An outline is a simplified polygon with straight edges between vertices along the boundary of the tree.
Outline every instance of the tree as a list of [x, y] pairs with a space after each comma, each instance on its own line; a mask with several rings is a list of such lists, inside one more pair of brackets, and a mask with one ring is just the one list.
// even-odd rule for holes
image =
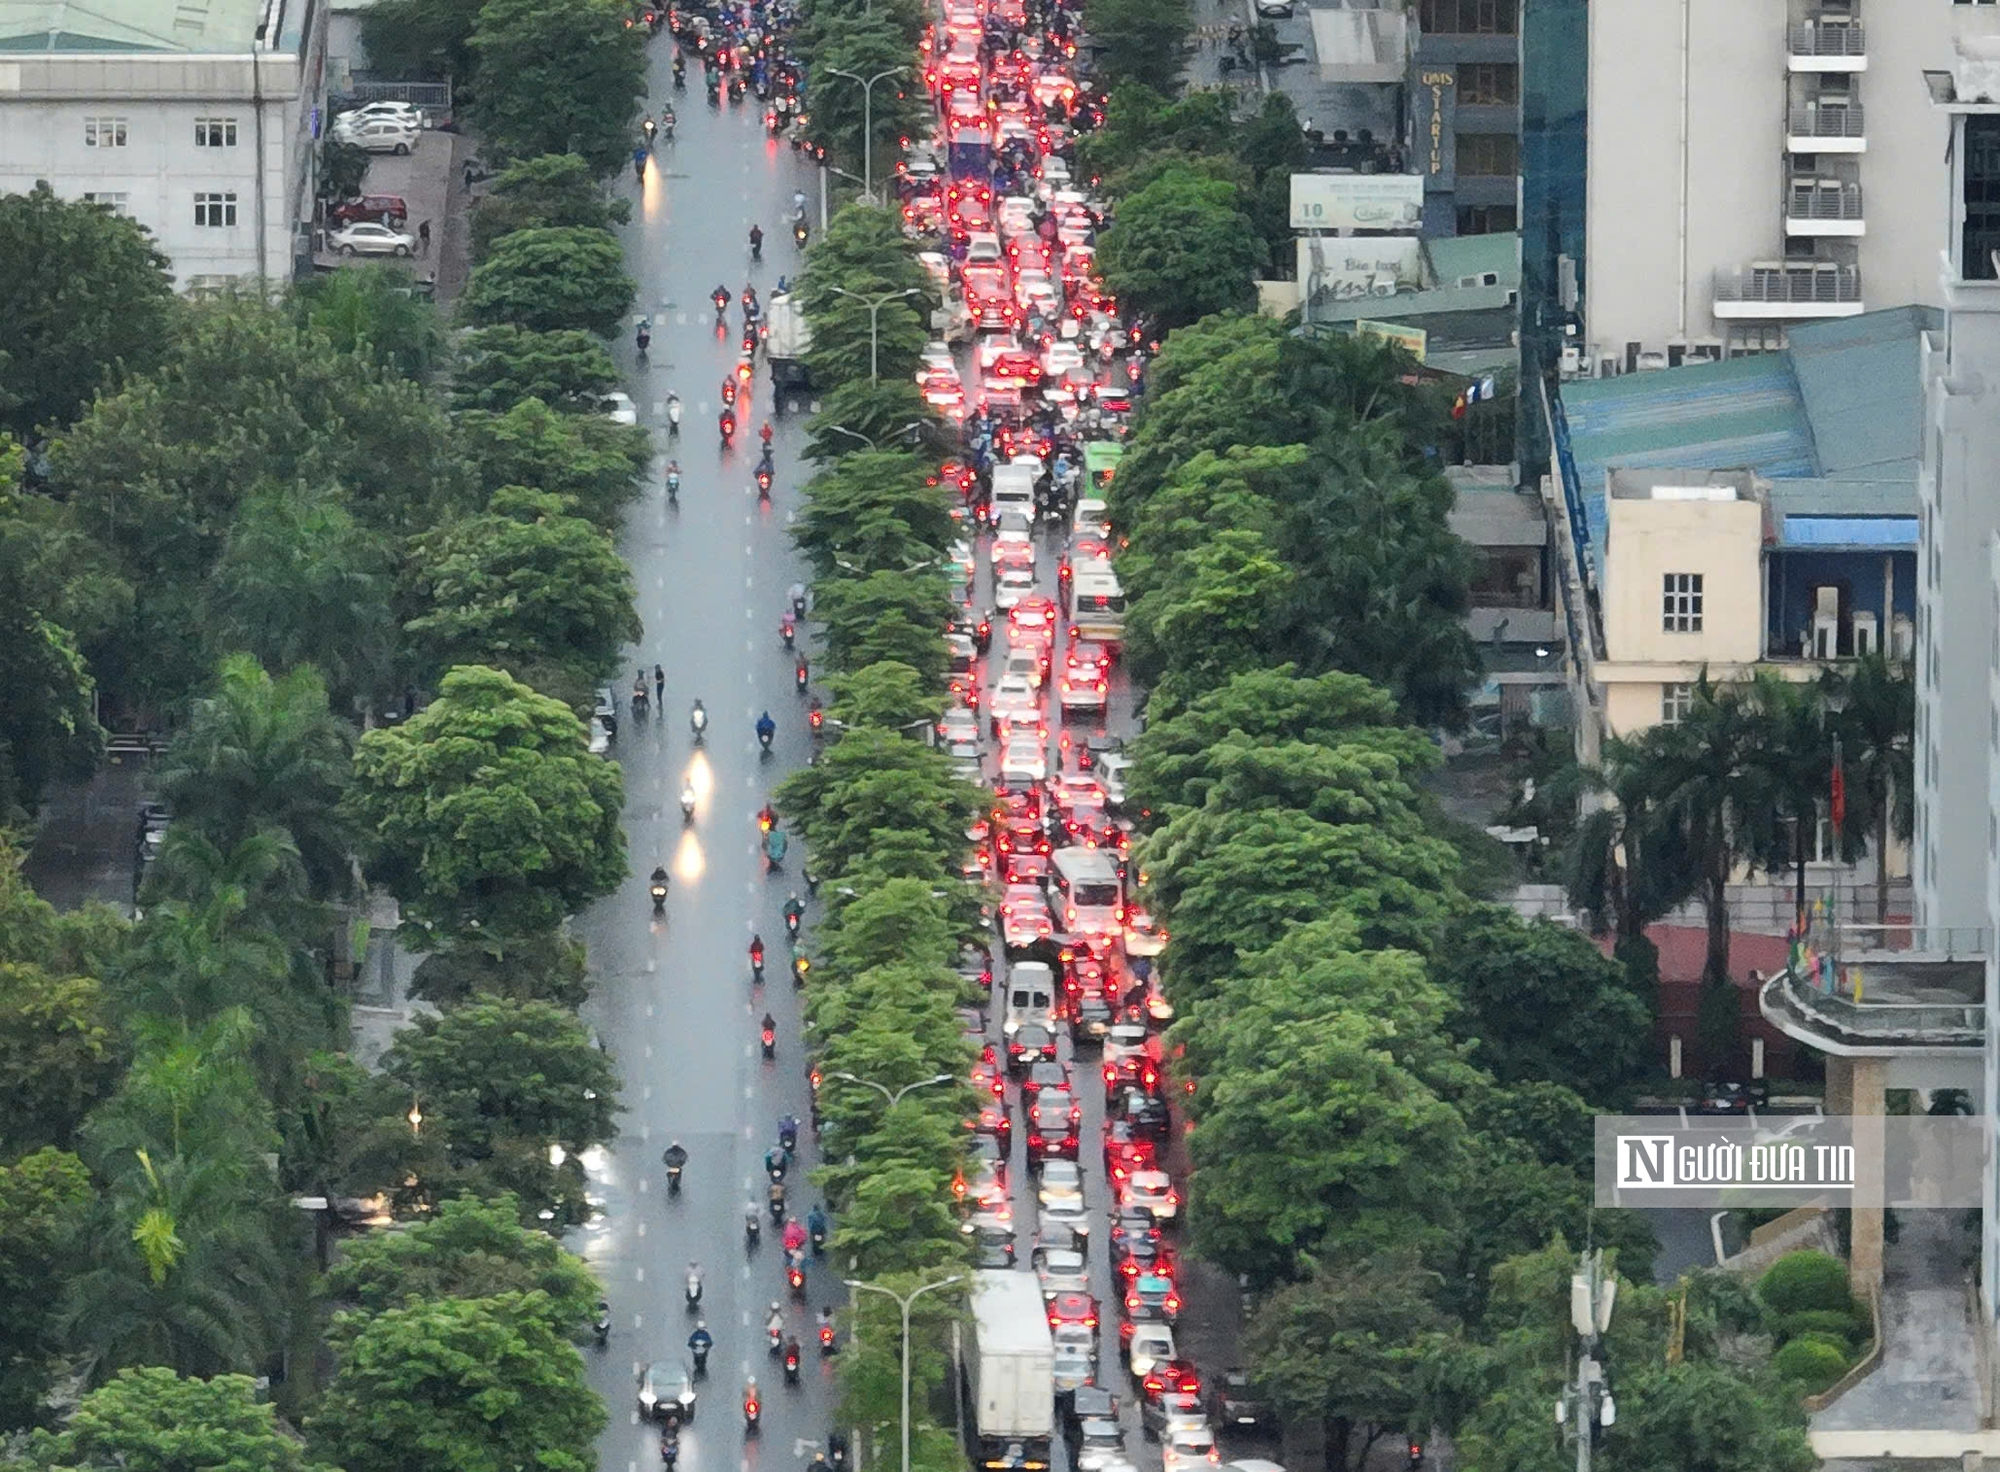
[[851, 732], [827, 749], [818, 763], [786, 776], [773, 795], [778, 809], [799, 824], [823, 873], [840, 874], [859, 859], [881, 848], [920, 847], [954, 856], [964, 850], [966, 829], [982, 802], [980, 791], [954, 778], [944, 754], [887, 731], [865, 728]]
[[863, 450], [844, 457], [816, 475], [808, 485], [805, 504], [792, 529], [794, 544], [810, 559], [819, 580], [835, 579], [839, 573], [899, 572], [913, 564], [941, 559], [957, 538], [957, 524], [952, 515], [954, 499], [912, 454]]
[[586, 1327], [603, 1290], [588, 1266], [546, 1233], [526, 1229], [517, 1221], [517, 1203], [505, 1197], [493, 1200], [466, 1198], [441, 1202], [435, 1215], [410, 1224], [404, 1231], [369, 1236], [347, 1244], [323, 1284], [328, 1297], [377, 1313], [412, 1302], [443, 1298], [477, 1299], [509, 1294], [535, 1295], [522, 1305], [546, 1311], [548, 1327], [567, 1338]]
[[622, 513], [650, 468], [651, 449], [646, 431], [593, 415], [575, 416], [558, 413], [539, 400], [519, 402], [503, 414], [463, 411], [455, 419], [463, 458], [487, 497], [507, 486], [528, 486], [562, 496], [572, 512], [615, 532]]
[[834, 1251], [853, 1264], [852, 1271], [858, 1278], [871, 1279], [890, 1273], [920, 1273], [928, 1276], [963, 1262], [967, 1248], [951, 1203], [949, 1172], [902, 1166], [877, 1169], [862, 1179], [840, 1216]]
[[365, 11], [362, 18], [362, 41], [367, 57], [382, 76], [394, 77], [453, 79], [463, 87], [472, 84], [476, 59], [469, 43], [484, 0], [384, 0]]
[[1624, 969], [1576, 932], [1539, 920], [1526, 924], [1505, 908], [1481, 905], [1442, 928], [1433, 974], [1464, 1008], [1459, 1031], [1473, 1046], [1473, 1059], [1503, 1083], [1545, 1081], [1569, 1087], [1591, 1103], [1609, 1108], [1622, 1104], [1649, 1067], [1652, 1017], [1645, 1002], [1631, 991]]
[[878, 571], [865, 577], [830, 580], [816, 587], [814, 613], [821, 626], [820, 636], [833, 669], [852, 671], [887, 659], [915, 668], [921, 678], [935, 686], [943, 677], [946, 655], [943, 633], [949, 626], [954, 606], [942, 572]]
[[1164, 4], [1153, 4], [1146, 0], [1088, 0], [1084, 16], [1085, 28], [1100, 48], [1096, 65], [1099, 73], [1110, 80], [1136, 82], [1164, 95], [1179, 89], [1185, 50], [1192, 28], [1192, 10], [1185, 0], [1169, 0]]
[[101, 983], [91, 977], [55, 976], [33, 963], [0, 961], [0, 1159], [13, 1159], [42, 1146], [67, 1146], [88, 1111], [112, 1090], [121, 1060], [120, 1050]]
[[288, 673], [310, 664], [326, 679], [328, 702], [343, 711], [390, 691], [393, 624], [388, 550], [382, 535], [357, 523], [336, 488], [272, 487], [247, 499], [213, 572], [208, 594], [218, 641], [226, 649], [246, 650], [267, 668]]
[[587, 1385], [577, 1352], [547, 1325], [548, 1310], [531, 1295], [505, 1294], [490, 1298], [429, 1300], [368, 1315], [340, 1315], [331, 1334], [340, 1366], [307, 1430], [316, 1454], [347, 1472], [499, 1472], [529, 1465], [547, 1472], [590, 1472], [596, 1461], [594, 1438], [608, 1422], [603, 1403]]
[[575, 154], [543, 154], [520, 158], [493, 178], [477, 201], [472, 218], [472, 241], [474, 258], [482, 258], [495, 242], [515, 230], [526, 228], [569, 227], [604, 229], [630, 221], [629, 201], [606, 198], [586, 160]]
[[[316, 175], [316, 194], [320, 199], [333, 202], [354, 198], [361, 194], [370, 162], [369, 152], [357, 144], [344, 142], [329, 134], [321, 143], [318, 169]], [[371, 11], [368, 20], [380, 12]]]
[[863, 667], [850, 674], [836, 674], [826, 680], [832, 699], [828, 714], [844, 727], [873, 726], [906, 733], [936, 721], [945, 709], [943, 695], [915, 669], [899, 662], [885, 661]]
[[38, 1432], [28, 1452], [27, 1465], [47, 1470], [115, 1466], [123, 1472], [314, 1472], [296, 1438], [278, 1424], [275, 1407], [262, 1399], [257, 1382], [245, 1374], [220, 1375], [209, 1379], [185, 1378], [162, 1366], [122, 1369], [114, 1379], [84, 1397], [59, 1433]]
[[394, 890], [412, 918], [450, 933], [474, 926], [509, 933], [543, 931], [614, 888], [625, 873], [623, 834], [618, 825], [623, 789], [619, 769], [590, 754], [575, 711], [492, 668], [462, 667], [445, 675], [438, 698], [403, 726], [369, 732], [359, 744], [348, 809], [370, 839], [373, 875]]
[[[815, 383], [832, 389], [870, 377], [871, 356], [879, 379], [909, 379], [917, 369], [923, 347], [930, 338], [929, 315], [937, 306], [935, 285], [902, 234], [898, 212], [859, 201], [842, 208], [809, 253], [795, 290], [813, 330], [808, 362]], [[866, 77], [890, 63], [840, 64]], [[815, 91], [822, 101], [815, 113], [815, 126], [835, 94]], [[859, 88], [834, 77], [826, 86], [858, 93]], [[877, 87], [878, 126], [884, 127], [879, 104], [887, 83]], [[872, 315], [867, 302], [882, 303]]]
[[607, 678], [619, 666], [621, 648], [641, 637], [631, 573], [608, 535], [591, 522], [568, 513], [558, 496], [511, 486], [495, 493], [485, 514], [466, 517], [416, 541], [407, 602], [423, 611], [404, 624], [435, 668], [484, 663], [505, 668], [522, 679], [553, 671], [584, 687]]
[[1875, 863], [1875, 924], [1887, 924], [1889, 838], [1908, 843], [1913, 829], [1915, 690], [1907, 663], [1890, 661], [1877, 650], [1855, 662], [1836, 689], [1845, 696], [1846, 708], [1834, 723], [1842, 738], [1843, 777], [1849, 796], [1849, 823], [1867, 832]]
[[941, 426], [914, 380], [881, 378], [871, 381], [864, 376], [843, 381], [821, 397], [819, 410], [807, 423], [808, 444], [802, 458], [822, 465], [862, 451], [891, 452], [899, 448], [910, 449], [920, 440], [938, 440]]
[[595, 412], [602, 398], [619, 384], [618, 372], [602, 342], [583, 331], [532, 332], [505, 323], [468, 332], [460, 339], [458, 363], [453, 378], [453, 396], [456, 407], [504, 412], [530, 397], [566, 412]]
[[[531, 331], [586, 330], [606, 339], [616, 336], [636, 294], [636, 285], [623, 269], [623, 251], [614, 237], [602, 230], [566, 226], [517, 230], [500, 240], [470, 275], [461, 305], [467, 321], [479, 326], [513, 325]], [[492, 0], [492, 4], [527, 5], [533, 0]]]
[[1249, 309], [1255, 301], [1251, 275], [1263, 264], [1263, 244], [1253, 224], [1239, 207], [1237, 189], [1231, 184], [1175, 167], [1119, 204], [1116, 221], [1099, 242], [1098, 263], [1107, 288], [1129, 307], [1159, 318], [1166, 326], [1178, 326], [1215, 312]]
[[417, 380], [426, 378], [444, 357], [444, 335], [435, 307], [416, 293], [414, 276], [407, 267], [370, 263], [308, 278], [297, 285], [295, 299], [304, 321], [341, 353], [352, 353], [402, 377]]
[[634, 103], [645, 94], [645, 30], [629, 25], [630, 9], [614, 0], [577, 0], [556, 9], [534, 0], [488, 0], [480, 9], [468, 44], [478, 61], [478, 85], [469, 114], [478, 133], [499, 156], [513, 161], [548, 154], [579, 156], [600, 179], [624, 166], [632, 147]]
[[[82, 1238], [93, 1193], [88, 1171], [75, 1155], [46, 1146], [0, 1167], [0, 1424], [23, 1428], [46, 1414], [42, 1400], [62, 1368], [55, 1322], [55, 1300], [78, 1265]], [[16, 1144], [10, 1136], [6, 1152], [12, 1156]]]
[[[606, 1055], [593, 1045], [589, 1032], [575, 1015], [551, 1003], [488, 998], [469, 1002], [439, 1016], [422, 1016], [400, 1033], [382, 1062], [383, 1072], [408, 1087], [422, 1107], [425, 1127], [445, 1140], [456, 1158], [474, 1162], [491, 1156], [499, 1142], [511, 1138], [530, 1144], [546, 1155], [550, 1145], [560, 1145], [571, 1158], [616, 1136], [617, 1075]], [[574, 1169], [580, 1194], [581, 1172]]]
[[350, 729], [329, 712], [325, 688], [315, 671], [305, 666], [275, 680], [246, 655], [224, 661], [213, 693], [197, 701], [188, 725], [171, 745], [160, 775], [160, 790], [180, 825], [202, 835], [222, 851], [272, 829], [281, 830], [295, 849], [316, 896], [342, 896], [352, 888], [352, 828], [340, 805], [351, 778]]
[[144, 227], [100, 204], [60, 200], [44, 181], [26, 194], [0, 195], [0, 258], [12, 263], [0, 285], [0, 425], [22, 437], [41, 426], [60, 426], [75, 418], [99, 392], [115, 388], [124, 375], [149, 370], [174, 330], [176, 307], [169, 263]]
[[1258, 664], [1276, 647], [1277, 625], [1297, 577], [1290, 568], [1273, 556], [1267, 540], [1255, 531], [1231, 527], [1216, 532], [1206, 547], [1180, 555], [1165, 582], [1131, 605], [1128, 623], [1128, 646], [1134, 678], [1152, 686], [1148, 709], [1171, 713], [1191, 698]]
[[574, 1009], [580, 1007], [589, 996], [584, 947], [558, 931], [514, 935], [481, 930], [454, 935], [447, 946], [424, 957], [410, 980], [410, 994], [441, 1006], [459, 1003], [479, 995], [546, 1001]]
[[0, 822], [33, 812], [49, 782], [89, 775], [102, 751], [103, 734], [95, 715], [95, 689], [91, 674], [70, 633], [24, 602], [11, 598], [0, 601]]
[[[922, 126], [930, 113], [929, 96], [915, 63], [914, 40], [892, 14], [848, 12], [815, 17], [811, 47], [803, 53], [811, 59], [807, 89], [813, 100], [812, 135], [860, 173], [864, 147], [873, 147], [873, 178], [883, 181], [897, 154], [897, 138], [910, 135]], [[863, 84], [832, 74], [835, 68], [865, 79], [897, 67], [901, 73], [886, 77], [873, 88], [872, 110], [864, 97]], [[871, 119], [875, 130], [872, 139], [864, 138], [864, 127]]]
[[1258, 1311], [1245, 1341], [1254, 1377], [1287, 1424], [1319, 1423], [1324, 1429], [1328, 1468], [1335, 1472], [1360, 1472], [1374, 1443], [1394, 1429], [1422, 1437], [1430, 1424], [1421, 1391], [1427, 1365], [1442, 1349], [1450, 1324], [1433, 1302], [1438, 1280], [1412, 1253], [1394, 1251], [1356, 1261], [1336, 1257], [1314, 1264], [1310, 1278], [1278, 1291]]

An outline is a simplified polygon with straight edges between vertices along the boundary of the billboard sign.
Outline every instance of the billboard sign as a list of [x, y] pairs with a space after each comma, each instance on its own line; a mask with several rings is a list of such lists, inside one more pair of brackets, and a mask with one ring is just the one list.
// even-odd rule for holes
[[1290, 224], [1296, 230], [1415, 230], [1420, 228], [1425, 182], [1421, 175], [1295, 174], [1290, 176]]
[[1421, 241], [1415, 237], [1301, 237], [1297, 239], [1297, 276], [1303, 295], [1315, 303], [1336, 303], [1395, 296], [1399, 289], [1414, 289], [1422, 283]]

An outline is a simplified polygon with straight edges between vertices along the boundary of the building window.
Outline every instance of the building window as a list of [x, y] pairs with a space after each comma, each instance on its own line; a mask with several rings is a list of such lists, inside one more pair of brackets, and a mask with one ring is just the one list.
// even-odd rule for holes
[[236, 226], [237, 220], [237, 196], [234, 192], [224, 193], [196, 193], [195, 198], [195, 224], [199, 227], [223, 228]]
[[84, 139], [86, 147], [99, 148], [122, 148], [127, 146], [127, 133], [128, 119], [121, 117], [86, 117], [84, 121]]
[[1512, 204], [1463, 206], [1457, 209], [1456, 235], [1470, 236], [1494, 233], [1511, 233], [1518, 228], [1517, 208]]
[[1963, 182], [1964, 218], [1960, 269], [1964, 280], [1992, 280], [1997, 275], [1992, 253], [2000, 247], [2000, 117], [1973, 114], [1965, 119]]
[[1661, 685], [1661, 725], [1677, 725], [1690, 714], [1693, 702], [1693, 686], [1689, 683], [1674, 683]]
[[1421, 0], [1419, 14], [1420, 30], [1429, 34], [1517, 34], [1517, 0]]
[[1669, 573], [1663, 577], [1663, 631], [1678, 633], [1697, 633], [1703, 630], [1703, 574]]
[[84, 192], [81, 197], [84, 202], [100, 205], [116, 215], [124, 216], [129, 214], [129, 194], [125, 192], [99, 192]]
[[237, 143], [237, 120], [233, 117], [197, 117], [195, 121], [195, 142], [197, 147], [234, 147]]
[[1519, 102], [1519, 67], [1513, 63], [1472, 63], [1459, 65], [1457, 76], [1458, 99], [1461, 105], [1513, 105]]
[[1457, 173], [1462, 176], [1514, 176], [1518, 171], [1518, 137], [1513, 134], [1497, 134], [1459, 133], [1456, 142]]

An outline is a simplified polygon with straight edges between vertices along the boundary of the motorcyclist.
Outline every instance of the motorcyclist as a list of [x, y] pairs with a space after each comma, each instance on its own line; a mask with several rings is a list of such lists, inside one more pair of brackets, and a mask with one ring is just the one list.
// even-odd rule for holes
[[687, 1342], [696, 1372], [701, 1373], [705, 1368], [706, 1359], [713, 1345], [713, 1337], [706, 1328], [705, 1320], [698, 1319], [696, 1327]]
[[648, 156], [648, 151], [644, 143], [634, 147], [632, 155], [635, 174], [635, 178], [643, 182]]
[[730, 294], [727, 286], [719, 284], [717, 288], [711, 294], [711, 299], [715, 306], [718, 316], [725, 314], [730, 302]]
[[829, 1226], [828, 1220], [822, 1206], [817, 1203], [811, 1208], [807, 1218], [807, 1227], [811, 1238], [815, 1244], [823, 1243], [828, 1234]]
[[671, 1170], [683, 1170], [689, 1158], [687, 1151], [676, 1138], [663, 1153], [663, 1162]]
[[[779, 1147], [775, 1145], [768, 1149], [764, 1158], [764, 1167], [767, 1175], [774, 1179], [784, 1179], [789, 1165], [787, 1154]], [[791, 1241], [791, 1233], [789, 1225], [786, 1232], [786, 1242], [788, 1248], [794, 1245]]]
[[749, 231], [749, 242], [753, 260], [760, 260], [763, 240], [763, 233], [760, 226], [753, 223]]
[[750, 961], [753, 971], [761, 975], [763, 967], [765, 954], [765, 948], [760, 935], [753, 933], [748, 950]]
[[690, 716], [691, 727], [697, 736], [704, 730], [707, 722], [706, 712], [701, 700], [698, 698], [693, 701]]
[[759, 718], [756, 724], [756, 734], [760, 744], [769, 747], [775, 735], [776, 723], [767, 709]]
[[804, 904], [794, 891], [789, 897], [783, 909], [784, 917], [790, 926], [795, 930], [798, 921], [802, 918], [804, 911]]
[[767, 1335], [772, 1334], [782, 1335], [784, 1327], [784, 1316], [781, 1304], [775, 1300], [771, 1303], [766, 1325]]
[[806, 196], [803, 190], [795, 190], [793, 197], [793, 211], [795, 221], [804, 221], [806, 212]]
[[807, 1228], [794, 1217], [788, 1220], [784, 1228], [783, 1241], [787, 1254], [797, 1253], [803, 1250], [808, 1240]]
[[796, 1116], [786, 1115], [779, 1122], [778, 1128], [779, 1146], [789, 1154], [796, 1149], [799, 1126]]

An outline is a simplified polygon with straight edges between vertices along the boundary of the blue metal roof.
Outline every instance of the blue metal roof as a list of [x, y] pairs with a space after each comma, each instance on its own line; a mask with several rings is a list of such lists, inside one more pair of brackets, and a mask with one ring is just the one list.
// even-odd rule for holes
[[1942, 327], [1942, 314], [1936, 308], [1909, 306], [1793, 327], [1787, 352], [1824, 476], [1833, 479], [1914, 478], [1921, 451], [1922, 398], [1919, 333]]
[[1919, 523], [1916, 517], [1853, 517], [1794, 515], [1783, 518], [1782, 544], [1791, 546], [1914, 548], [1918, 543]]

